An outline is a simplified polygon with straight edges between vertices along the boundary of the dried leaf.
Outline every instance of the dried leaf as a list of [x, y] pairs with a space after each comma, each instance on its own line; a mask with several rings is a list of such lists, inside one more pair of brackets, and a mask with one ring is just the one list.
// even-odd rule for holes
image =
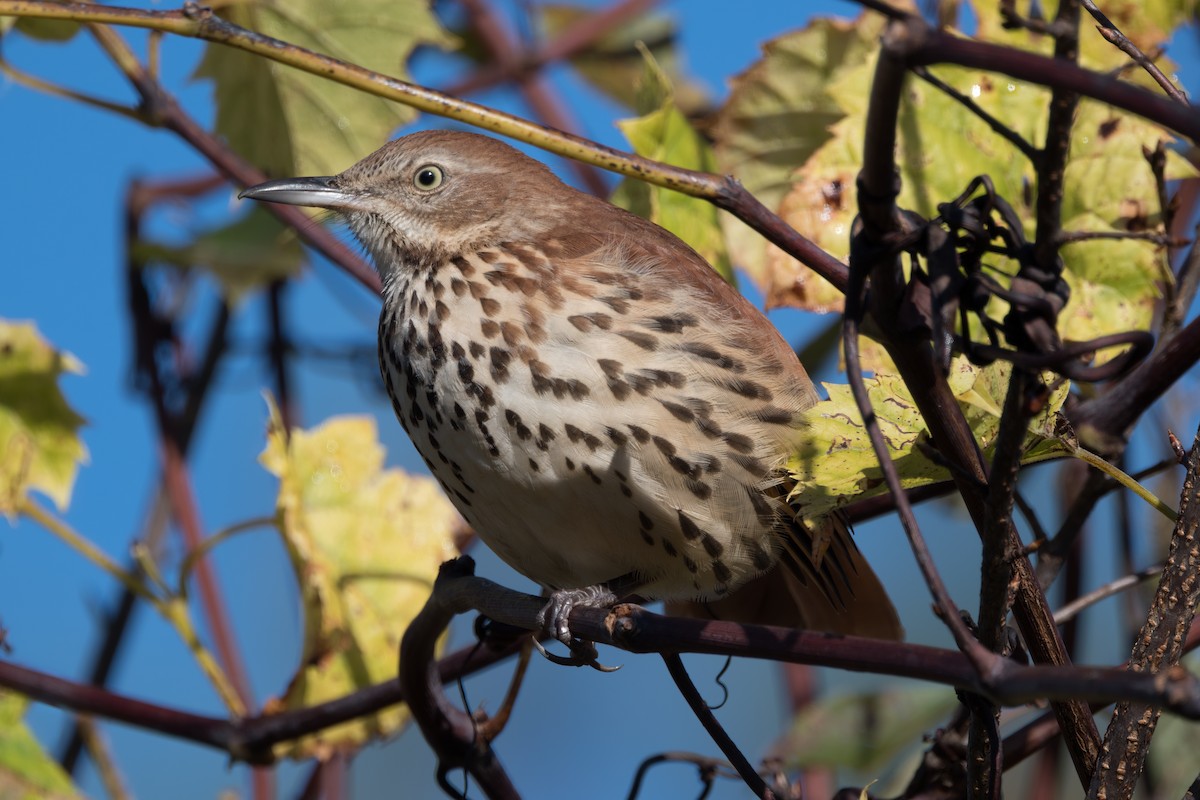
[[[327, 701], [394, 677], [399, 642], [407, 626], [425, 604], [440, 564], [456, 554], [451, 533], [460, 518], [432, 479], [410, 476], [397, 469], [383, 469], [384, 451], [377, 441], [374, 420], [368, 417], [336, 417], [311, 430], [285, 431], [273, 403], [267, 445], [259, 461], [281, 481], [276, 511], [301, 591], [306, 626], [300, 667], [276, 707], [293, 710]], [[353, 751], [366, 742], [395, 734], [408, 720], [407, 708], [392, 708], [280, 746], [279, 755], [325, 758], [336, 752]]]

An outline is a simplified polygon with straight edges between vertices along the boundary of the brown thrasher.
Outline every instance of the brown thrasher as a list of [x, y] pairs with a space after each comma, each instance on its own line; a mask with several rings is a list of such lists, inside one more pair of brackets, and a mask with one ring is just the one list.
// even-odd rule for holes
[[682, 602], [690, 614], [892, 638], [903, 635], [893, 606], [840, 519], [829, 522], [829, 547], [819, 547], [784, 502], [790, 488], [783, 462], [804, 432], [798, 416], [818, 398], [794, 352], [766, 319], [685, 243], [651, 222], [562, 184], [545, 165], [488, 136], [432, 130], [394, 140], [337, 176], [276, 180], [245, 190], [242, 197], [337, 210], [371, 255], [382, 278], [384, 303], [379, 325], [379, 366], [398, 419], [459, 511], [493, 550], [517, 570], [553, 591], [545, 624], [559, 639], [573, 645], [565, 619], [577, 602], [613, 602], [614, 592]]

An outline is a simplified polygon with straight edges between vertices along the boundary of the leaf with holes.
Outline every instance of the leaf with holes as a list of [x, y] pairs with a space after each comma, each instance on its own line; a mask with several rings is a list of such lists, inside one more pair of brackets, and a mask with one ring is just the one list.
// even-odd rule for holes
[[0, 513], [11, 514], [18, 511], [28, 491], [38, 491], [48, 496], [60, 510], [65, 510], [69, 503], [78, 467], [87, 460], [87, 451], [77, 433], [85, 420], [71, 408], [59, 387], [59, 377], [65, 373], [83, 374], [83, 365], [70, 353], [59, 351], [42, 338], [33, 323], [14, 322], [0, 319]]
[[[336, 417], [311, 430], [285, 431], [277, 409], [271, 404], [267, 446], [260, 458], [264, 468], [281, 479], [276, 513], [301, 591], [305, 624], [304, 642], [299, 668], [282, 698], [272, 704], [273, 709], [298, 709], [331, 700], [394, 677], [399, 642], [407, 626], [425, 604], [441, 563], [457, 554], [452, 537], [460, 518], [433, 480], [383, 468], [384, 454], [372, 417]], [[365, 742], [395, 734], [408, 720], [406, 708], [391, 708], [280, 746], [278, 755], [325, 758], [337, 752], [352, 752]]]
[[[238, 153], [272, 176], [336, 174], [378, 147], [396, 127], [415, 118], [417, 112], [394, 102], [223, 45], [209, 44], [194, 76], [213, 80], [216, 106], [216, 130]], [[451, 46], [455, 40], [441, 28], [425, 0], [364, 0], [354, 3], [302, 0], [281, 3], [270, 0], [247, 0], [223, 6], [219, 12], [230, 21], [257, 32], [401, 79], [408, 77], [404, 66], [413, 50], [420, 45]]]

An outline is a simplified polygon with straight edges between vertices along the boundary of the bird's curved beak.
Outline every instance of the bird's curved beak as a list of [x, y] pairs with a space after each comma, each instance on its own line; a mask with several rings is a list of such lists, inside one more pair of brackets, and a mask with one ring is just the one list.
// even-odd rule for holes
[[335, 209], [354, 208], [360, 207], [362, 203], [361, 195], [344, 191], [331, 185], [334, 178], [329, 176], [280, 179], [265, 182], [246, 189], [239, 193], [238, 197], [293, 205]]

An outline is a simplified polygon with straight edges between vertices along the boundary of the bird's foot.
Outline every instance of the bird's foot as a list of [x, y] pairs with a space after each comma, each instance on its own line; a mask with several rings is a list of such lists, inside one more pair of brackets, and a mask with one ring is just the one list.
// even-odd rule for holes
[[535, 638], [535, 644], [541, 654], [553, 663], [569, 666], [588, 666], [603, 672], [616, 671], [619, 667], [606, 666], [598, 662], [598, 654], [594, 643], [576, 637], [570, 632], [569, 617], [575, 607], [607, 608], [615, 604], [619, 597], [602, 584], [577, 589], [557, 590], [551, 593], [547, 603], [539, 613], [537, 620], [547, 634], [565, 645], [571, 652], [571, 656], [560, 656], [549, 652]]

